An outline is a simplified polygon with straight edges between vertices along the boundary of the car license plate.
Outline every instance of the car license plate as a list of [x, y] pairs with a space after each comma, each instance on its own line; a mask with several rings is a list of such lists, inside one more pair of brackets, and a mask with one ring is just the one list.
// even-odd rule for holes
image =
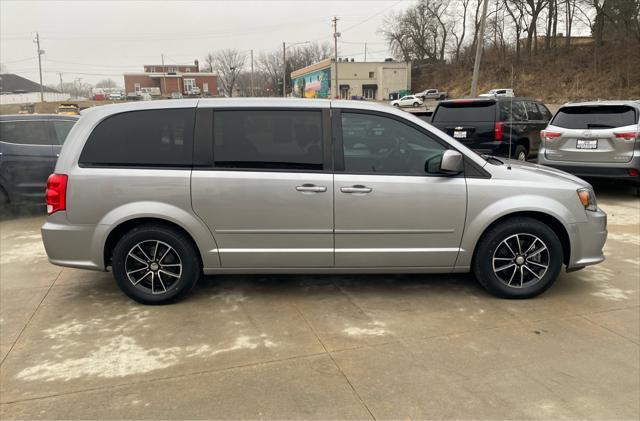
[[577, 139], [577, 146], [576, 144], [577, 149], [597, 149], [597, 140], [593, 140]]
[[454, 138], [458, 139], [462, 138], [463, 139], [467, 137], [467, 131], [454, 131], [453, 136]]

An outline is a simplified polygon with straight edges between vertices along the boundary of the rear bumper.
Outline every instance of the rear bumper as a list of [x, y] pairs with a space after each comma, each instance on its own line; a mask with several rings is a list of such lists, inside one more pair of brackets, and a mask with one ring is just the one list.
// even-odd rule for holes
[[601, 209], [595, 212], [585, 211], [588, 221], [569, 225], [571, 244], [571, 253], [570, 260], [567, 265], [567, 271], [579, 269], [586, 266], [596, 264], [604, 261], [603, 248], [607, 238], [608, 233], [607, 228], [607, 215]]
[[558, 169], [580, 177], [589, 178], [616, 179], [626, 180], [631, 182], [640, 183], [640, 176], [633, 176], [628, 172], [633, 169], [640, 171], [640, 156], [634, 156], [631, 161], [624, 163], [595, 163], [568, 161], [560, 161], [550, 160], [545, 157], [544, 153], [538, 154], [538, 163]]
[[49, 218], [41, 228], [41, 232], [44, 246], [50, 262], [55, 265], [85, 269], [98, 270], [104, 271], [103, 256], [97, 251], [102, 250], [96, 243], [101, 236], [97, 234], [97, 226], [93, 225], [72, 225], [67, 222], [63, 211], [50, 216]]

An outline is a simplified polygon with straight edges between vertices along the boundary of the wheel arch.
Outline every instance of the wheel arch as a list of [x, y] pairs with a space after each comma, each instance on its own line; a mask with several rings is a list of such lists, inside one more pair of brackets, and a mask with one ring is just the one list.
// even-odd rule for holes
[[137, 227], [142, 225], [151, 224], [161, 225], [178, 231], [185, 235], [190, 241], [196, 250], [198, 250], [198, 258], [202, 267], [203, 263], [202, 252], [197, 243], [187, 229], [172, 221], [156, 217], [139, 217], [123, 221], [109, 232], [105, 241], [103, 249], [103, 260], [105, 267], [110, 265], [114, 249], [119, 240], [128, 232]]
[[471, 261], [471, 265], [473, 266], [478, 249], [478, 245], [490, 229], [506, 220], [519, 217], [528, 217], [539, 221], [550, 227], [556, 234], [561, 242], [563, 255], [563, 264], [568, 265], [570, 261], [571, 251], [571, 244], [569, 234], [564, 224], [554, 216], [540, 211], [519, 211], [507, 214], [506, 214], [499, 217], [485, 227], [475, 243]]

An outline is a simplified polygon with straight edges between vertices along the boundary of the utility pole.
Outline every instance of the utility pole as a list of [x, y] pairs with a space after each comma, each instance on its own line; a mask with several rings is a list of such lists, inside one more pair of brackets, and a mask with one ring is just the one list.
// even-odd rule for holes
[[333, 24], [334, 49], [335, 76], [335, 86], [336, 98], [340, 97], [338, 81], [338, 38], [341, 34], [337, 32], [337, 23], [338, 19], [335, 15], [332, 20]]
[[251, 49], [250, 58], [251, 56], [251, 70], [250, 83], [251, 95], [252, 97], [255, 96], [254, 89], [254, 72], [253, 53], [253, 49]]
[[63, 84], [62, 77], [63, 73], [58, 73], [60, 81], [60, 92], [63, 93]]
[[36, 33], [36, 37], [34, 41], [36, 43], [37, 47], [38, 60], [39, 70], [40, 90], [40, 94], [41, 102], [44, 102], [44, 92], [42, 74], [42, 70], [41, 57], [43, 53], [44, 55], [44, 50], [41, 50], [40, 45], [39, 33]]
[[286, 43], [284, 42], [282, 43], [283, 49], [283, 71], [282, 96], [286, 98]]
[[480, 63], [483, 49], [485, 28], [489, 0], [483, 0], [483, 10], [482, 14], [476, 48], [476, 52], [473, 73], [471, 87], [471, 97], [477, 97], [477, 85], [480, 67]]
[[162, 96], [163, 92], [163, 84], [164, 86], [164, 90], [166, 90], [166, 82], [165, 73], [166, 75], [165, 69], [166, 71], [164, 64], [164, 56], [162, 52], [161, 55], [161, 61], [163, 77], [162, 76], [161, 93]]

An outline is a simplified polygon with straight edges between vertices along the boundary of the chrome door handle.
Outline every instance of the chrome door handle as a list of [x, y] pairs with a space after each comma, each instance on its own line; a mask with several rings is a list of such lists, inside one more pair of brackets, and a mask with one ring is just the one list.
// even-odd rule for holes
[[319, 193], [328, 191], [326, 186], [317, 186], [313, 184], [304, 184], [300, 186], [295, 187], [298, 192], [307, 193]]
[[372, 190], [372, 188], [360, 185], [353, 185], [355, 186], [346, 187], [342, 187], [341, 186], [340, 191], [344, 193], [370, 193]]

